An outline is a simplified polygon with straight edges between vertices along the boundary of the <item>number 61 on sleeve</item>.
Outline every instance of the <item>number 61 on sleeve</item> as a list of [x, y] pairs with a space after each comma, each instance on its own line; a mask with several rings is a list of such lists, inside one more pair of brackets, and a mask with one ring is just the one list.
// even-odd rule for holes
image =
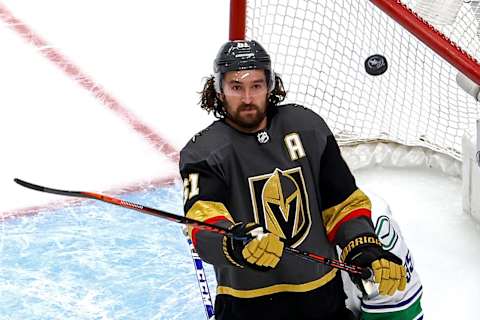
[[199, 189], [198, 185], [199, 175], [198, 173], [190, 173], [188, 176], [183, 179], [184, 193], [184, 203], [195, 196], [199, 195]]

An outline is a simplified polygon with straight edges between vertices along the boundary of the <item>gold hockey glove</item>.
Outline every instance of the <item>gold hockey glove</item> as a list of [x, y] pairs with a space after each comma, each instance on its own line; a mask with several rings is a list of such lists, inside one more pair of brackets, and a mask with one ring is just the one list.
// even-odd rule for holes
[[391, 260], [398, 259], [395, 255], [394, 258], [389, 261], [388, 258], [383, 258], [372, 262], [371, 267], [374, 273], [374, 281], [379, 284], [379, 293], [385, 295], [393, 295], [397, 290], [402, 291], [406, 288], [406, 272], [405, 268], [401, 265], [401, 261], [397, 262], [391, 261]]
[[[373, 272], [373, 281], [379, 285], [378, 291], [382, 295], [393, 295], [397, 290], [402, 291], [406, 288], [406, 271], [402, 263], [401, 259], [390, 252], [382, 249], [380, 242], [375, 235], [364, 235], [351, 240], [343, 249], [341, 259], [346, 262], [362, 267], [370, 268]], [[363, 287], [360, 279], [353, 277], [352, 281], [362, 289]]]
[[262, 226], [254, 223], [241, 223], [234, 225], [231, 229], [235, 236], [226, 238], [224, 244], [226, 247], [225, 253], [230, 261], [243, 266], [247, 266], [260, 271], [266, 271], [276, 267], [280, 260], [283, 254], [284, 244], [278, 236], [265, 230]]

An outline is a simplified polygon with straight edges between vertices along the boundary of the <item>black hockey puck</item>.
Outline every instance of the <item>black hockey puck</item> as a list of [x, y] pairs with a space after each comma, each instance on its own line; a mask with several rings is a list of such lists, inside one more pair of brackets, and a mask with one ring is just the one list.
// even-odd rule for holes
[[383, 74], [387, 69], [388, 68], [387, 61], [385, 57], [379, 54], [375, 54], [370, 56], [365, 60], [365, 69], [368, 74], [376, 76], [379, 75]]

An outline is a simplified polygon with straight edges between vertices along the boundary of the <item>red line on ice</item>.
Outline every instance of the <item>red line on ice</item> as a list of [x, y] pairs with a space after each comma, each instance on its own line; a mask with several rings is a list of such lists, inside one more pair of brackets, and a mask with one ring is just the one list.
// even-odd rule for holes
[[[177, 162], [179, 158], [178, 150], [168, 143], [165, 139], [160, 136], [152, 129], [143, 123], [127, 109], [114, 97], [109, 93], [99, 84], [86, 74], [81, 71], [77, 66], [60, 52], [53, 47], [24, 23], [13, 15], [4, 4], [0, 3], [0, 19], [20, 36], [29, 43], [38, 48], [42, 55], [59, 68], [79, 85], [88, 91], [104, 105], [113, 111], [127, 122], [134, 130], [142, 135], [155, 149], [163, 154], [172, 161]], [[84, 204], [85, 200], [75, 199], [53, 202], [47, 205], [31, 207], [0, 213], [0, 220], [35, 215], [42, 211], [46, 211], [58, 209], [68, 206], [75, 206]], [[117, 189], [108, 191], [109, 193], [118, 194], [141, 191], [146, 189], [164, 186], [172, 184], [175, 178], [171, 176], [166, 178], [163, 178], [148, 182], [142, 182]]]
[[[86, 202], [95, 200], [79, 198], [70, 198], [67, 200], [55, 201], [44, 205], [27, 207], [28, 208], [22, 208], [0, 213], [0, 222], [3, 220], [25, 217], [36, 215], [44, 211], [53, 211], [59, 209], [84, 205]], [[136, 183], [125, 187], [115, 188], [99, 193], [111, 195], [121, 196], [122, 194], [126, 194], [156, 189], [156, 188], [170, 186], [174, 185], [178, 177], [174, 175], [168, 177]]]
[[143, 136], [156, 149], [173, 161], [177, 162], [179, 157], [178, 151], [163, 138], [142, 122], [129, 111], [114, 97], [104, 89], [101, 85], [97, 83], [90, 77], [84, 73], [72, 62], [38, 35], [24, 23], [15, 17], [4, 5], [0, 3], [0, 17], [6, 24], [25, 40], [29, 43], [38, 48], [41, 53], [45, 57], [58, 67], [78, 84], [88, 91], [104, 105], [116, 113], [128, 123], [132, 128]]

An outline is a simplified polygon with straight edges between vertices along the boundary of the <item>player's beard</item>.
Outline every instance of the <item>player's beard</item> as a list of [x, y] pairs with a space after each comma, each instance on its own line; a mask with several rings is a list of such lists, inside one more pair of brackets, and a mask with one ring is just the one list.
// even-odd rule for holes
[[[252, 104], [243, 104], [238, 107], [236, 111], [232, 113], [233, 112], [228, 111], [226, 117], [229, 120], [242, 129], [244, 129], [247, 131], [255, 130], [266, 117], [266, 107], [262, 109], [258, 105]], [[225, 101], [226, 107], [227, 111], [230, 109], [227, 102]], [[250, 111], [248, 113], [245, 111]]]

